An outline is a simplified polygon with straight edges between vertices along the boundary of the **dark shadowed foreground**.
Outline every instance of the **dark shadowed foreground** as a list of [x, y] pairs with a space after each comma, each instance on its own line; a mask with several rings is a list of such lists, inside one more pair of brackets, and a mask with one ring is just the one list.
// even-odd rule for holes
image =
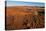
[[5, 23], [6, 25], [5, 29], [8, 30], [14, 30], [18, 29], [16, 30], [21, 29], [31, 29], [40, 28], [44, 28], [45, 26], [44, 22], [45, 24], [44, 18], [45, 20], [44, 15], [45, 11], [44, 13], [44, 7], [37, 7], [25, 6], [17, 6], [15, 7], [6, 7], [6, 23]]

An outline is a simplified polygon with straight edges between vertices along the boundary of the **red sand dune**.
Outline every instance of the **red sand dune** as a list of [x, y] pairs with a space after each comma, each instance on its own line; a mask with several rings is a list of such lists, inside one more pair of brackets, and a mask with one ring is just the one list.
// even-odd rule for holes
[[[43, 9], [44, 11], [44, 8], [35, 7], [27, 6], [17, 6], [13, 7], [7, 7], [6, 10], [6, 27], [7, 31], [9, 29], [22, 29], [35, 28], [44, 28], [44, 17], [43, 14], [41, 18], [38, 14], [38, 9]], [[43, 17], [43, 21], [42, 19]]]

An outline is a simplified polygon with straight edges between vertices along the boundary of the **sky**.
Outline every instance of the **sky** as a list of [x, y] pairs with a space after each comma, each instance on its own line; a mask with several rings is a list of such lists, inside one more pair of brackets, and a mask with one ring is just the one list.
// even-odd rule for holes
[[36, 2], [29, 2], [17, 1], [7, 1], [6, 6], [41, 6], [42, 7], [46, 5], [44, 3]]

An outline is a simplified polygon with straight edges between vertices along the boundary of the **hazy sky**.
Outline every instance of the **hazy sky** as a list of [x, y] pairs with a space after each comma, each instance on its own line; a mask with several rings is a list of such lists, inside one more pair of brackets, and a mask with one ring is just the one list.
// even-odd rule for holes
[[28, 2], [16, 1], [7, 1], [6, 5], [9, 6], [45, 6], [45, 4], [44, 3], [36, 2]]

